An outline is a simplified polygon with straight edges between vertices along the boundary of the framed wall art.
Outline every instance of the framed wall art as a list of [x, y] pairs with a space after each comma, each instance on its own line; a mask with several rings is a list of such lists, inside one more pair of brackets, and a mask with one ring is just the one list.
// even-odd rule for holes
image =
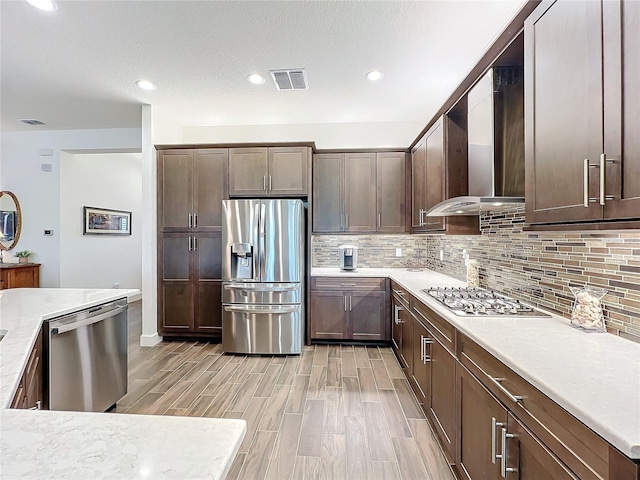
[[131, 235], [131, 212], [83, 206], [83, 235]]

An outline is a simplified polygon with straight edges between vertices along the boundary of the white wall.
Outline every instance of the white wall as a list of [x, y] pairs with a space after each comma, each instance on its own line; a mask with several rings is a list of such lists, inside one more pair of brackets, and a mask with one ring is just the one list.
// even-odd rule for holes
[[[60, 158], [60, 288], [113, 288], [117, 282], [120, 288], [142, 288], [142, 207], [142, 174], [141, 153], [77, 154], [62, 152]], [[131, 236], [83, 235], [83, 206], [99, 207], [109, 209], [131, 211]]]
[[317, 149], [362, 148], [406, 148], [413, 142], [424, 126], [425, 122], [390, 122], [386, 123], [344, 123], [322, 124], [282, 125], [224, 126], [183, 126], [183, 143], [257, 143], [309, 141], [315, 141]]
[[[69, 130], [62, 131], [48, 130], [24, 132], [3, 132], [0, 150], [0, 160], [2, 176], [0, 182], [0, 189], [13, 191], [20, 202], [23, 216], [23, 226], [21, 236], [17, 246], [19, 250], [27, 249], [36, 253], [31, 260], [42, 264], [40, 278], [42, 287], [60, 287], [60, 152], [64, 150], [77, 152], [83, 150], [99, 151], [134, 150], [141, 151], [141, 129], [131, 129]], [[42, 172], [41, 163], [52, 163], [53, 172]], [[44, 228], [54, 230], [54, 237], [43, 236]], [[41, 149], [51, 149], [52, 156], [41, 156]]]

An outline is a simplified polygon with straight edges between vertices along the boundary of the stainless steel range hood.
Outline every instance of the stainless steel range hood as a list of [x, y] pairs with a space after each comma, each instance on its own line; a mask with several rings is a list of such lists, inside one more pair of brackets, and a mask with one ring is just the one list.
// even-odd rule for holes
[[427, 212], [427, 216], [477, 215], [486, 211], [505, 210], [524, 203], [524, 103], [522, 67], [500, 67], [492, 69], [470, 90], [467, 97], [468, 105], [468, 196], [456, 197], [444, 201], [436, 205]]

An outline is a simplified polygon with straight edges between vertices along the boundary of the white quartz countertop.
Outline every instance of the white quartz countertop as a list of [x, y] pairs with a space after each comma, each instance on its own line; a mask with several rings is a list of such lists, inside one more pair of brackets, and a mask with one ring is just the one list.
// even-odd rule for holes
[[356, 272], [342, 272], [337, 268], [312, 268], [311, 276], [337, 276], [388, 277], [395, 281], [450, 322], [461, 332], [476, 342], [630, 458], [640, 460], [640, 344], [609, 334], [586, 333], [570, 327], [569, 321], [558, 315], [553, 315], [549, 318], [508, 318], [492, 317], [474, 318], [457, 316], [420, 290], [428, 287], [449, 286], [466, 286], [464, 282], [432, 271], [412, 272], [398, 268], [378, 269], [359, 268]]
[[0, 477], [15, 479], [56, 478], [78, 479], [83, 478], [223, 479], [230, 467], [246, 432], [246, 422], [241, 420], [54, 411], [36, 411], [8, 409], [43, 321], [97, 305], [137, 295], [139, 290], [110, 289], [10, 289], [0, 291], [0, 329], [7, 332], [0, 345]]
[[3, 479], [43, 479], [48, 478], [71, 479], [221, 479], [226, 476], [246, 431], [245, 420], [99, 413], [84, 413], [49, 411], [7, 410], [0, 411], [1, 432], [0, 439], [0, 474]]

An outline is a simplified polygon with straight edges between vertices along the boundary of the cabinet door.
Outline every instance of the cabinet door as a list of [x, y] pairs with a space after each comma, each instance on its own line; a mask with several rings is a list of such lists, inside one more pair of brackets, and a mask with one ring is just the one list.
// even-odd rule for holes
[[[603, 216], [602, 207], [597, 200], [584, 207], [584, 197], [598, 199], [599, 169], [595, 167], [603, 150], [603, 129], [602, 48], [601, 3], [594, 1], [557, 1], [552, 4], [542, 3], [525, 21], [525, 152], [526, 174], [526, 218], [528, 223], [545, 223], [598, 220]], [[594, 166], [587, 168], [588, 186], [584, 188], [585, 158]]]
[[401, 320], [402, 326], [401, 330], [402, 340], [400, 353], [401, 363], [403, 362], [407, 369], [407, 375], [410, 379], [413, 371], [413, 343], [414, 345], [413, 336], [413, 318], [410, 312], [403, 308], [401, 312]]
[[345, 173], [345, 184], [344, 188], [345, 202], [345, 221], [346, 231], [353, 232], [375, 232], [377, 228], [376, 171], [376, 153], [351, 153], [345, 155], [344, 169]]
[[431, 370], [431, 384], [428, 414], [432, 421], [446, 457], [450, 463], [454, 463], [456, 426], [455, 415], [455, 380], [456, 374], [455, 369], [456, 359], [438, 340], [434, 339], [430, 346]]
[[341, 232], [343, 228], [343, 205], [344, 201], [343, 192], [344, 178], [343, 174], [344, 154], [321, 154], [313, 156], [313, 232]]
[[604, 115], [605, 135], [604, 135], [606, 158], [615, 162], [606, 164], [606, 190], [604, 194], [613, 196], [612, 200], [606, 200], [604, 214], [606, 219], [640, 218], [640, 134], [640, 51], [640, 2], [631, 0], [603, 1], [604, 75]]
[[429, 405], [430, 386], [431, 380], [431, 361], [429, 355], [429, 350], [431, 338], [425, 327], [413, 317], [413, 335], [413, 371], [412, 376], [413, 382], [417, 389], [416, 394], [420, 403], [426, 406]]
[[347, 305], [348, 298], [343, 292], [335, 291], [311, 291], [311, 298], [310, 312], [311, 322], [311, 338], [318, 339], [335, 339], [337, 340], [349, 338], [347, 334], [347, 323], [346, 319]]
[[205, 236], [201, 235], [195, 237], [194, 254], [197, 258], [195, 276], [195, 319], [194, 324], [196, 332], [221, 334], [222, 325], [221, 280], [221, 234], [214, 234]]
[[[457, 378], [457, 406], [459, 422], [458, 455], [457, 462], [462, 479], [470, 480], [497, 480], [501, 478], [500, 460], [495, 458], [501, 448], [500, 437], [500, 429], [507, 424], [507, 410], [460, 364], [456, 362]], [[493, 419], [495, 419], [495, 430], [493, 430], [494, 424]]]
[[199, 231], [216, 230], [222, 229], [222, 200], [228, 198], [227, 185], [228, 149], [203, 149], [194, 151], [194, 212], [197, 216], [193, 219], [194, 225]]
[[159, 285], [159, 321], [162, 332], [188, 332], [194, 329], [193, 288], [190, 275], [192, 260], [192, 253], [190, 249], [192, 238], [189, 234], [168, 234], [163, 236], [159, 245], [159, 267], [160, 272]]
[[191, 227], [193, 211], [193, 151], [183, 149], [159, 151], [158, 156], [158, 227], [161, 232], [166, 232], [186, 229]]
[[[507, 433], [513, 437], [506, 438], [506, 467], [514, 470], [506, 474], [506, 479], [531, 480], [547, 479], [560, 480], [579, 480], [576, 476], [554, 455], [525, 427], [509, 412]], [[497, 441], [501, 446], [504, 439], [500, 428], [499, 438]]]
[[349, 313], [348, 332], [348, 338], [355, 340], [386, 340], [385, 335], [385, 303], [386, 293], [382, 291], [364, 292], [352, 291], [348, 293], [348, 309]]
[[7, 284], [4, 288], [35, 288], [39, 287], [39, 265], [37, 266], [28, 266], [8, 269], [7, 274]]
[[266, 196], [268, 187], [267, 152], [267, 148], [233, 148], [229, 150], [229, 196]]
[[308, 173], [309, 151], [308, 147], [269, 147], [268, 152], [268, 196], [306, 196], [308, 193]]
[[[444, 192], [444, 138], [442, 122], [438, 121], [430, 130], [427, 134], [426, 139], [426, 189], [425, 210], [427, 211], [445, 199]], [[445, 217], [431, 217], [423, 216], [424, 224], [423, 231], [433, 231], [444, 230], [445, 226]]]
[[426, 180], [427, 176], [426, 167], [426, 137], [423, 137], [413, 148], [411, 156], [412, 180], [412, 232], [421, 231], [423, 226], [425, 209], [427, 204], [426, 197]]
[[26, 400], [26, 408], [37, 408], [39, 409], [43, 407], [43, 376], [42, 353], [43, 332], [41, 330], [38, 335], [37, 339], [30, 356], [23, 377], [23, 381], [25, 386]]
[[402, 346], [402, 317], [403, 307], [398, 300], [397, 301], [393, 296], [391, 301], [392, 305], [392, 309], [391, 313], [392, 317], [392, 347], [399, 359], [401, 366], [405, 368], [406, 364], [401, 356]]
[[377, 231], [384, 232], [405, 232], [405, 194], [406, 190], [405, 183], [406, 154], [402, 152], [393, 152], [389, 153], [381, 153], [377, 154]]

